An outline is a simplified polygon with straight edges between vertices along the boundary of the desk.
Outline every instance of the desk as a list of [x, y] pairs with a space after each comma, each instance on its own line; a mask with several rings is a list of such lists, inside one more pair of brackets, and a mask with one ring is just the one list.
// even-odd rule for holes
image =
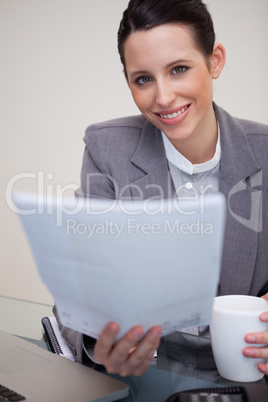
[[[177, 332], [163, 338], [159, 347], [157, 360], [143, 376], [139, 377], [130, 377], [124, 378], [114, 375], [112, 376], [127, 383], [130, 387], [130, 396], [120, 401], [122, 402], [164, 402], [171, 394], [188, 389], [192, 389], [208, 387], [230, 386], [237, 385], [248, 385], [244, 383], [231, 382], [220, 377], [215, 366], [209, 339]], [[41, 323], [42, 317], [52, 315], [52, 306], [44, 305], [0, 296], [0, 329], [27, 339], [38, 344], [42, 347], [47, 348]], [[268, 380], [264, 378], [253, 384], [266, 384]]]

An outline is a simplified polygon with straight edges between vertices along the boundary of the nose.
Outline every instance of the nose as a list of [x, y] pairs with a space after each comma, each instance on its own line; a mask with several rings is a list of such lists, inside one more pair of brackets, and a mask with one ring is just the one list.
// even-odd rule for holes
[[156, 97], [156, 102], [160, 107], [165, 108], [171, 107], [176, 98], [175, 92], [171, 82], [162, 81], [157, 83], [156, 88], [156, 92], [155, 99]]

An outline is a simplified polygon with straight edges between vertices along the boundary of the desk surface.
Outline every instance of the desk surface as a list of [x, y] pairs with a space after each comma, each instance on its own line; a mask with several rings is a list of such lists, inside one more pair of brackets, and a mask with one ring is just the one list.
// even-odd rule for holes
[[[128, 377], [123, 379], [117, 376], [113, 376], [127, 383], [130, 387], [130, 396], [120, 401], [124, 402], [136, 401], [139, 402], [163, 402], [173, 393], [189, 389], [212, 387], [241, 385], [244, 386], [249, 384], [241, 383], [231, 382], [220, 377], [217, 371], [214, 360], [209, 339], [177, 332], [163, 338], [159, 347], [157, 360], [143, 376], [139, 377]], [[44, 316], [52, 316], [52, 306], [44, 305], [0, 296], [0, 329], [7, 332], [39, 342], [44, 347], [46, 347], [41, 320]], [[264, 384], [268, 381], [264, 378], [253, 385]]]
[[52, 316], [52, 306], [45, 305], [26, 301], [9, 298], [0, 296], [0, 329], [6, 332], [23, 337], [25, 337], [36, 340], [43, 340], [43, 329], [41, 323], [41, 319], [45, 316]]

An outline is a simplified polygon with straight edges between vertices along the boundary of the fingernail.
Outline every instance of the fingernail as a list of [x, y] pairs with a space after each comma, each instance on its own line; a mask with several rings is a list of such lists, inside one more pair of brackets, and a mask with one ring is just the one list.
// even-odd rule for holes
[[118, 326], [116, 324], [112, 323], [111, 322], [108, 326], [108, 328], [107, 328], [109, 333], [111, 334], [115, 334], [118, 330]]
[[258, 367], [261, 372], [265, 374], [267, 374], [268, 372], [268, 366], [266, 365], [261, 365]]
[[156, 340], [160, 337], [161, 333], [161, 332], [157, 330], [153, 330], [150, 334], [150, 336], [152, 340]]
[[265, 312], [261, 314], [261, 316], [262, 320], [267, 321], [268, 321], [268, 312]]
[[247, 335], [246, 339], [248, 343], [249, 342], [252, 343], [256, 342], [256, 337], [253, 335]]
[[141, 337], [143, 333], [144, 332], [140, 329], [136, 329], [134, 330], [133, 330], [131, 334], [134, 340], [139, 340]]
[[248, 357], [254, 357], [254, 352], [252, 350], [248, 349], [247, 348], [244, 352], [244, 354]]

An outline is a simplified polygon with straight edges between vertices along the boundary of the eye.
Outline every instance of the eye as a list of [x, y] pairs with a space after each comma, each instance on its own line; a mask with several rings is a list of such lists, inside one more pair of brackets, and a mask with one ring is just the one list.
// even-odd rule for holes
[[141, 85], [141, 86], [146, 84], [152, 81], [153, 80], [149, 77], [141, 77], [137, 78], [135, 82], [139, 85]]
[[188, 68], [183, 66], [178, 66], [174, 68], [173, 67], [172, 74], [180, 74], [185, 72]]

